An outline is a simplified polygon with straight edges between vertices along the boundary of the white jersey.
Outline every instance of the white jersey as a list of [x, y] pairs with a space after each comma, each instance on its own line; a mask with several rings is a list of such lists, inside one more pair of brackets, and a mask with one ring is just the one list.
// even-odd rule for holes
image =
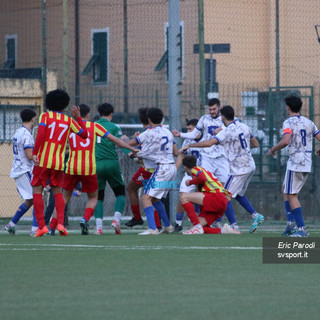
[[[203, 149], [201, 148], [194, 148], [190, 147], [187, 151], [184, 152], [184, 154], [189, 155], [193, 155], [197, 160], [197, 164], [198, 166], [201, 162], [201, 153]], [[198, 139], [185, 139], [182, 145], [182, 149], [185, 146], [196, 143], [202, 141], [203, 135], [200, 135], [202, 136]]]
[[288, 146], [289, 158], [287, 164], [287, 169], [292, 171], [301, 172], [311, 172], [312, 158], [312, 138], [318, 134], [319, 134], [319, 131], [315, 124], [310, 120], [302, 116], [293, 116], [284, 121], [283, 126], [283, 134], [290, 134], [291, 138], [290, 142]]
[[141, 150], [138, 154], [138, 157], [144, 158], [144, 163], [146, 163], [146, 160], [153, 161], [157, 164], [165, 164], [174, 163], [173, 150], [173, 146], [175, 143], [174, 137], [170, 131], [161, 125], [157, 125], [157, 126], [145, 131], [139, 135], [136, 139], [137, 143], [141, 145]]
[[23, 126], [17, 130], [14, 136], [13, 141], [13, 155], [14, 155], [12, 168], [10, 174], [10, 178], [17, 178], [28, 172], [32, 173], [33, 167], [33, 160], [29, 160], [26, 155], [25, 150], [29, 148], [34, 149], [34, 139], [32, 133], [25, 127]]
[[[220, 127], [225, 128], [220, 115], [216, 118], [212, 118], [210, 114], [201, 117], [197, 124], [196, 129], [195, 127], [196, 132], [202, 132], [203, 136], [202, 141], [213, 139], [214, 135], [214, 131], [218, 128]], [[223, 147], [219, 145], [214, 145], [208, 148], [203, 148], [202, 153], [203, 156], [213, 158], [217, 158], [222, 156], [226, 157], [225, 152]], [[192, 133], [181, 133], [181, 137], [184, 138], [194, 138], [196, 137], [192, 137]]]
[[250, 144], [250, 140], [253, 136], [249, 127], [241, 122], [237, 121], [231, 123], [223, 130], [218, 133], [216, 137], [218, 141], [224, 148], [230, 165], [230, 169], [231, 175], [240, 175], [245, 174], [251, 172], [255, 169], [255, 163], [251, 153]]

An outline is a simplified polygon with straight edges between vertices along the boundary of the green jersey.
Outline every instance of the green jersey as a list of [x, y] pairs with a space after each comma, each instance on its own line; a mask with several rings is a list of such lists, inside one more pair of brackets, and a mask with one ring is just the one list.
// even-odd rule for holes
[[[106, 138], [102, 139], [101, 137], [97, 137], [96, 145], [95, 150], [96, 161], [103, 160], [118, 160], [118, 156], [116, 150], [116, 145], [112, 142]], [[120, 128], [116, 125], [105, 118], [102, 118], [97, 121], [96, 122], [100, 124], [102, 126], [110, 133], [116, 137], [120, 138], [122, 136], [122, 132]], [[121, 149], [127, 154], [131, 152], [131, 151], [127, 149]]]

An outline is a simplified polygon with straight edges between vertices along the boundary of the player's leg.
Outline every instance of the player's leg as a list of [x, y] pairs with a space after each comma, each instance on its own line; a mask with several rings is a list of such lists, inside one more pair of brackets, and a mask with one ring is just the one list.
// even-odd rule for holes
[[20, 177], [15, 179], [17, 190], [21, 198], [25, 201], [20, 205], [12, 219], [5, 227], [5, 229], [9, 234], [14, 235], [15, 233], [15, 227], [18, 222], [23, 215], [28, 211], [33, 204], [33, 198], [31, 182], [31, 173], [27, 172]]
[[63, 224], [64, 220], [65, 205], [65, 201], [62, 192], [62, 187], [60, 186], [53, 186], [52, 189], [53, 189], [53, 193], [55, 200], [55, 206], [57, 217], [57, 229], [59, 232], [60, 236], [67, 236], [68, 234], [67, 230], [66, 229]]
[[298, 199], [298, 195], [303, 186], [307, 179], [309, 173], [299, 172], [294, 172], [290, 170], [287, 170], [285, 178], [284, 187], [284, 191], [287, 195], [290, 206], [291, 212], [298, 228], [297, 232], [288, 236], [295, 237], [308, 237], [309, 233], [306, 231], [303, 216], [302, 209], [300, 203]]
[[287, 221], [287, 225], [285, 229], [282, 233], [283, 236], [287, 236], [292, 234], [296, 232], [294, 217], [293, 217], [290, 206], [287, 194], [284, 193], [284, 186], [282, 186], [282, 194], [283, 198]]
[[179, 232], [182, 231], [182, 223], [184, 215], [184, 209], [180, 200], [179, 198], [177, 205], [176, 213], [176, 217], [175, 232]]
[[138, 190], [143, 186], [139, 184], [138, 184], [133, 180], [135, 175], [134, 175], [127, 185], [126, 187], [127, 189], [130, 202], [131, 209], [133, 214], [133, 218], [129, 221], [125, 223], [126, 226], [131, 227], [132, 227], [136, 225], [142, 225], [143, 223], [142, 217], [141, 217], [139, 201]]

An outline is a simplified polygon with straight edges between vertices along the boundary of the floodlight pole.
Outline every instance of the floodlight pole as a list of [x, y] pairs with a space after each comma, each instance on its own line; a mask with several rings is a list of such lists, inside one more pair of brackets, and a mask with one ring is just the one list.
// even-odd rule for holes
[[[180, 97], [181, 93], [180, 87], [181, 83], [180, 60], [180, 47], [183, 43], [180, 43], [180, 0], [168, 0], [168, 36], [169, 40], [168, 47], [168, 57], [169, 75], [168, 79], [169, 91], [169, 126], [170, 130], [174, 129], [180, 131], [181, 129], [181, 101]], [[175, 215], [179, 194], [179, 190], [172, 190], [169, 192], [170, 198], [170, 220], [173, 225], [175, 222]]]

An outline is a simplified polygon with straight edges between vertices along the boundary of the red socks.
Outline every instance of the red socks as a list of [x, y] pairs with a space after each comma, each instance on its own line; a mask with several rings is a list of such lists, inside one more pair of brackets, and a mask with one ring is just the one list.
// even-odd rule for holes
[[199, 224], [199, 220], [195, 211], [193, 204], [190, 202], [183, 204], [183, 208], [184, 208], [189, 218], [193, 225]]
[[64, 219], [65, 203], [62, 193], [59, 193], [54, 195], [55, 201], [55, 206], [57, 213], [57, 223], [63, 225], [64, 221]]
[[208, 226], [204, 226], [203, 229], [204, 230], [204, 234], [221, 234], [221, 229], [219, 228], [212, 228]]
[[139, 204], [135, 205], [131, 205], [131, 209], [133, 214], [134, 219], [139, 221], [140, 219], [141, 221], [141, 217], [140, 208]]
[[85, 210], [84, 217], [87, 222], [88, 222], [93, 215], [94, 213], [94, 209], [89, 207], [90, 208], [86, 208]]
[[44, 204], [42, 196], [42, 194], [34, 194], [33, 197], [34, 210], [36, 219], [39, 227], [39, 229], [43, 229], [44, 226], [45, 228], [44, 213]]
[[55, 230], [57, 226], [57, 218], [53, 217], [52, 217], [49, 228]]

